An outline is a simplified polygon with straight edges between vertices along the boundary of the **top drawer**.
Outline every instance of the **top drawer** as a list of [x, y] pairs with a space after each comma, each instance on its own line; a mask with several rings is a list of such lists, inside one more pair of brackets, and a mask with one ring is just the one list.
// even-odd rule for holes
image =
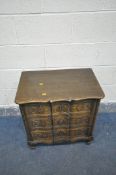
[[94, 100], [88, 99], [86, 100], [81, 100], [77, 101], [65, 102], [62, 101], [58, 102], [53, 102], [52, 105], [52, 112], [53, 114], [62, 113], [69, 113], [67, 114], [72, 113], [84, 113], [82, 112], [86, 113], [90, 112], [92, 108], [92, 103], [93, 105]]
[[82, 112], [80, 113], [86, 112], [84, 113], [89, 112], [90, 112], [92, 107], [93, 102], [92, 104], [93, 100], [88, 99], [88, 100], [73, 101], [71, 102], [70, 111], [72, 113], [77, 113]]
[[93, 103], [94, 105], [94, 100], [90, 99], [85, 100], [73, 101], [69, 102], [65, 101], [53, 102], [52, 104], [48, 103], [33, 103], [25, 104], [23, 105], [23, 109], [25, 113], [25, 114], [29, 116], [30, 114], [31, 116], [38, 115], [51, 115], [51, 111], [52, 113], [52, 115], [63, 114], [63, 113], [67, 114], [72, 113], [87, 113], [91, 112], [92, 108]]
[[35, 103], [37, 104], [32, 103], [30, 104], [25, 104], [23, 110], [24, 108], [25, 113], [28, 115], [40, 115], [38, 114], [43, 115], [41, 114], [46, 115], [50, 115], [51, 113], [51, 108], [49, 103]]
[[69, 102], [65, 102], [61, 101], [59, 102], [53, 102], [52, 105], [52, 112], [53, 114], [62, 113], [69, 113], [70, 111], [70, 103]]

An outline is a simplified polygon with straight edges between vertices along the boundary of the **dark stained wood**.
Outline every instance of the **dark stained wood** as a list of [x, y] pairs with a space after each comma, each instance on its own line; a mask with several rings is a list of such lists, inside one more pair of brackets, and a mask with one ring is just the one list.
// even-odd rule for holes
[[93, 69], [73, 69], [71, 70], [62, 70], [42, 71], [32, 71], [22, 72], [22, 73], [15, 101], [18, 104], [37, 102], [61, 101], [64, 100], [66, 101], [92, 98], [100, 99], [104, 97], [104, 94], [92, 70]]
[[74, 70], [66, 70], [44, 71], [31, 71], [23, 72], [21, 76], [15, 100], [17, 104], [19, 104], [25, 126], [27, 134], [28, 143], [31, 147], [37, 144], [51, 144], [70, 143], [83, 140], [88, 142], [94, 139], [92, 135], [98, 108], [100, 101], [100, 99], [104, 97], [104, 94], [92, 70], [90, 69], [76, 69]]

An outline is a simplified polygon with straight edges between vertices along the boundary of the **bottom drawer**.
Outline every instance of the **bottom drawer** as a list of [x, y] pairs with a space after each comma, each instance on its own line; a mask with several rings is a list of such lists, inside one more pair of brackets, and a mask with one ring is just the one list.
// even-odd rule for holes
[[50, 131], [37, 130], [33, 131], [31, 133], [33, 141], [38, 142], [36, 143], [48, 144], [52, 144], [53, 142], [53, 136], [51, 131]]
[[38, 143], [47, 144], [54, 144], [52, 143], [56, 144], [60, 143], [73, 142], [83, 139], [87, 138], [88, 136], [88, 132], [89, 128], [85, 128], [87, 127], [83, 128], [75, 128], [71, 129], [73, 128], [67, 129], [65, 128], [61, 129], [63, 128], [58, 129], [60, 128], [54, 130], [53, 134], [52, 135], [52, 131], [48, 130], [47, 131], [39, 130], [31, 131], [32, 140]]
[[88, 136], [88, 132], [89, 128], [85, 128], [87, 127], [83, 128], [76, 128], [70, 129], [70, 141], [74, 142], [72, 141], [78, 141], [79, 139], [83, 139], [87, 137]]
[[55, 129], [54, 132], [54, 143], [64, 143], [69, 141], [69, 129], [63, 128], [64, 129], [60, 128], [62, 129]]

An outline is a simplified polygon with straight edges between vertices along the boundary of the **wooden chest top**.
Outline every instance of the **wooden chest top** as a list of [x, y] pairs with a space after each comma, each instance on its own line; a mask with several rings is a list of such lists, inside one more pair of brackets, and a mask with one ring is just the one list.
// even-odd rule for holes
[[30, 103], [35, 102], [47, 102], [60, 101], [64, 100], [67, 101], [85, 99], [100, 99], [104, 97], [104, 94], [91, 68], [87, 68], [85, 69], [75, 69], [57, 70], [37, 71], [28, 71], [22, 72], [16, 96], [15, 102], [18, 104]]

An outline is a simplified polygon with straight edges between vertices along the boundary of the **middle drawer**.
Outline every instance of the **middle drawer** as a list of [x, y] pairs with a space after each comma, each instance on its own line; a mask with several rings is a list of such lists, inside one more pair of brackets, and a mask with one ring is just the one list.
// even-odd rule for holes
[[28, 120], [29, 126], [31, 129], [32, 130], [43, 129], [43, 130], [48, 128], [52, 128], [52, 121], [51, 116], [40, 116], [36, 117], [30, 117]]

